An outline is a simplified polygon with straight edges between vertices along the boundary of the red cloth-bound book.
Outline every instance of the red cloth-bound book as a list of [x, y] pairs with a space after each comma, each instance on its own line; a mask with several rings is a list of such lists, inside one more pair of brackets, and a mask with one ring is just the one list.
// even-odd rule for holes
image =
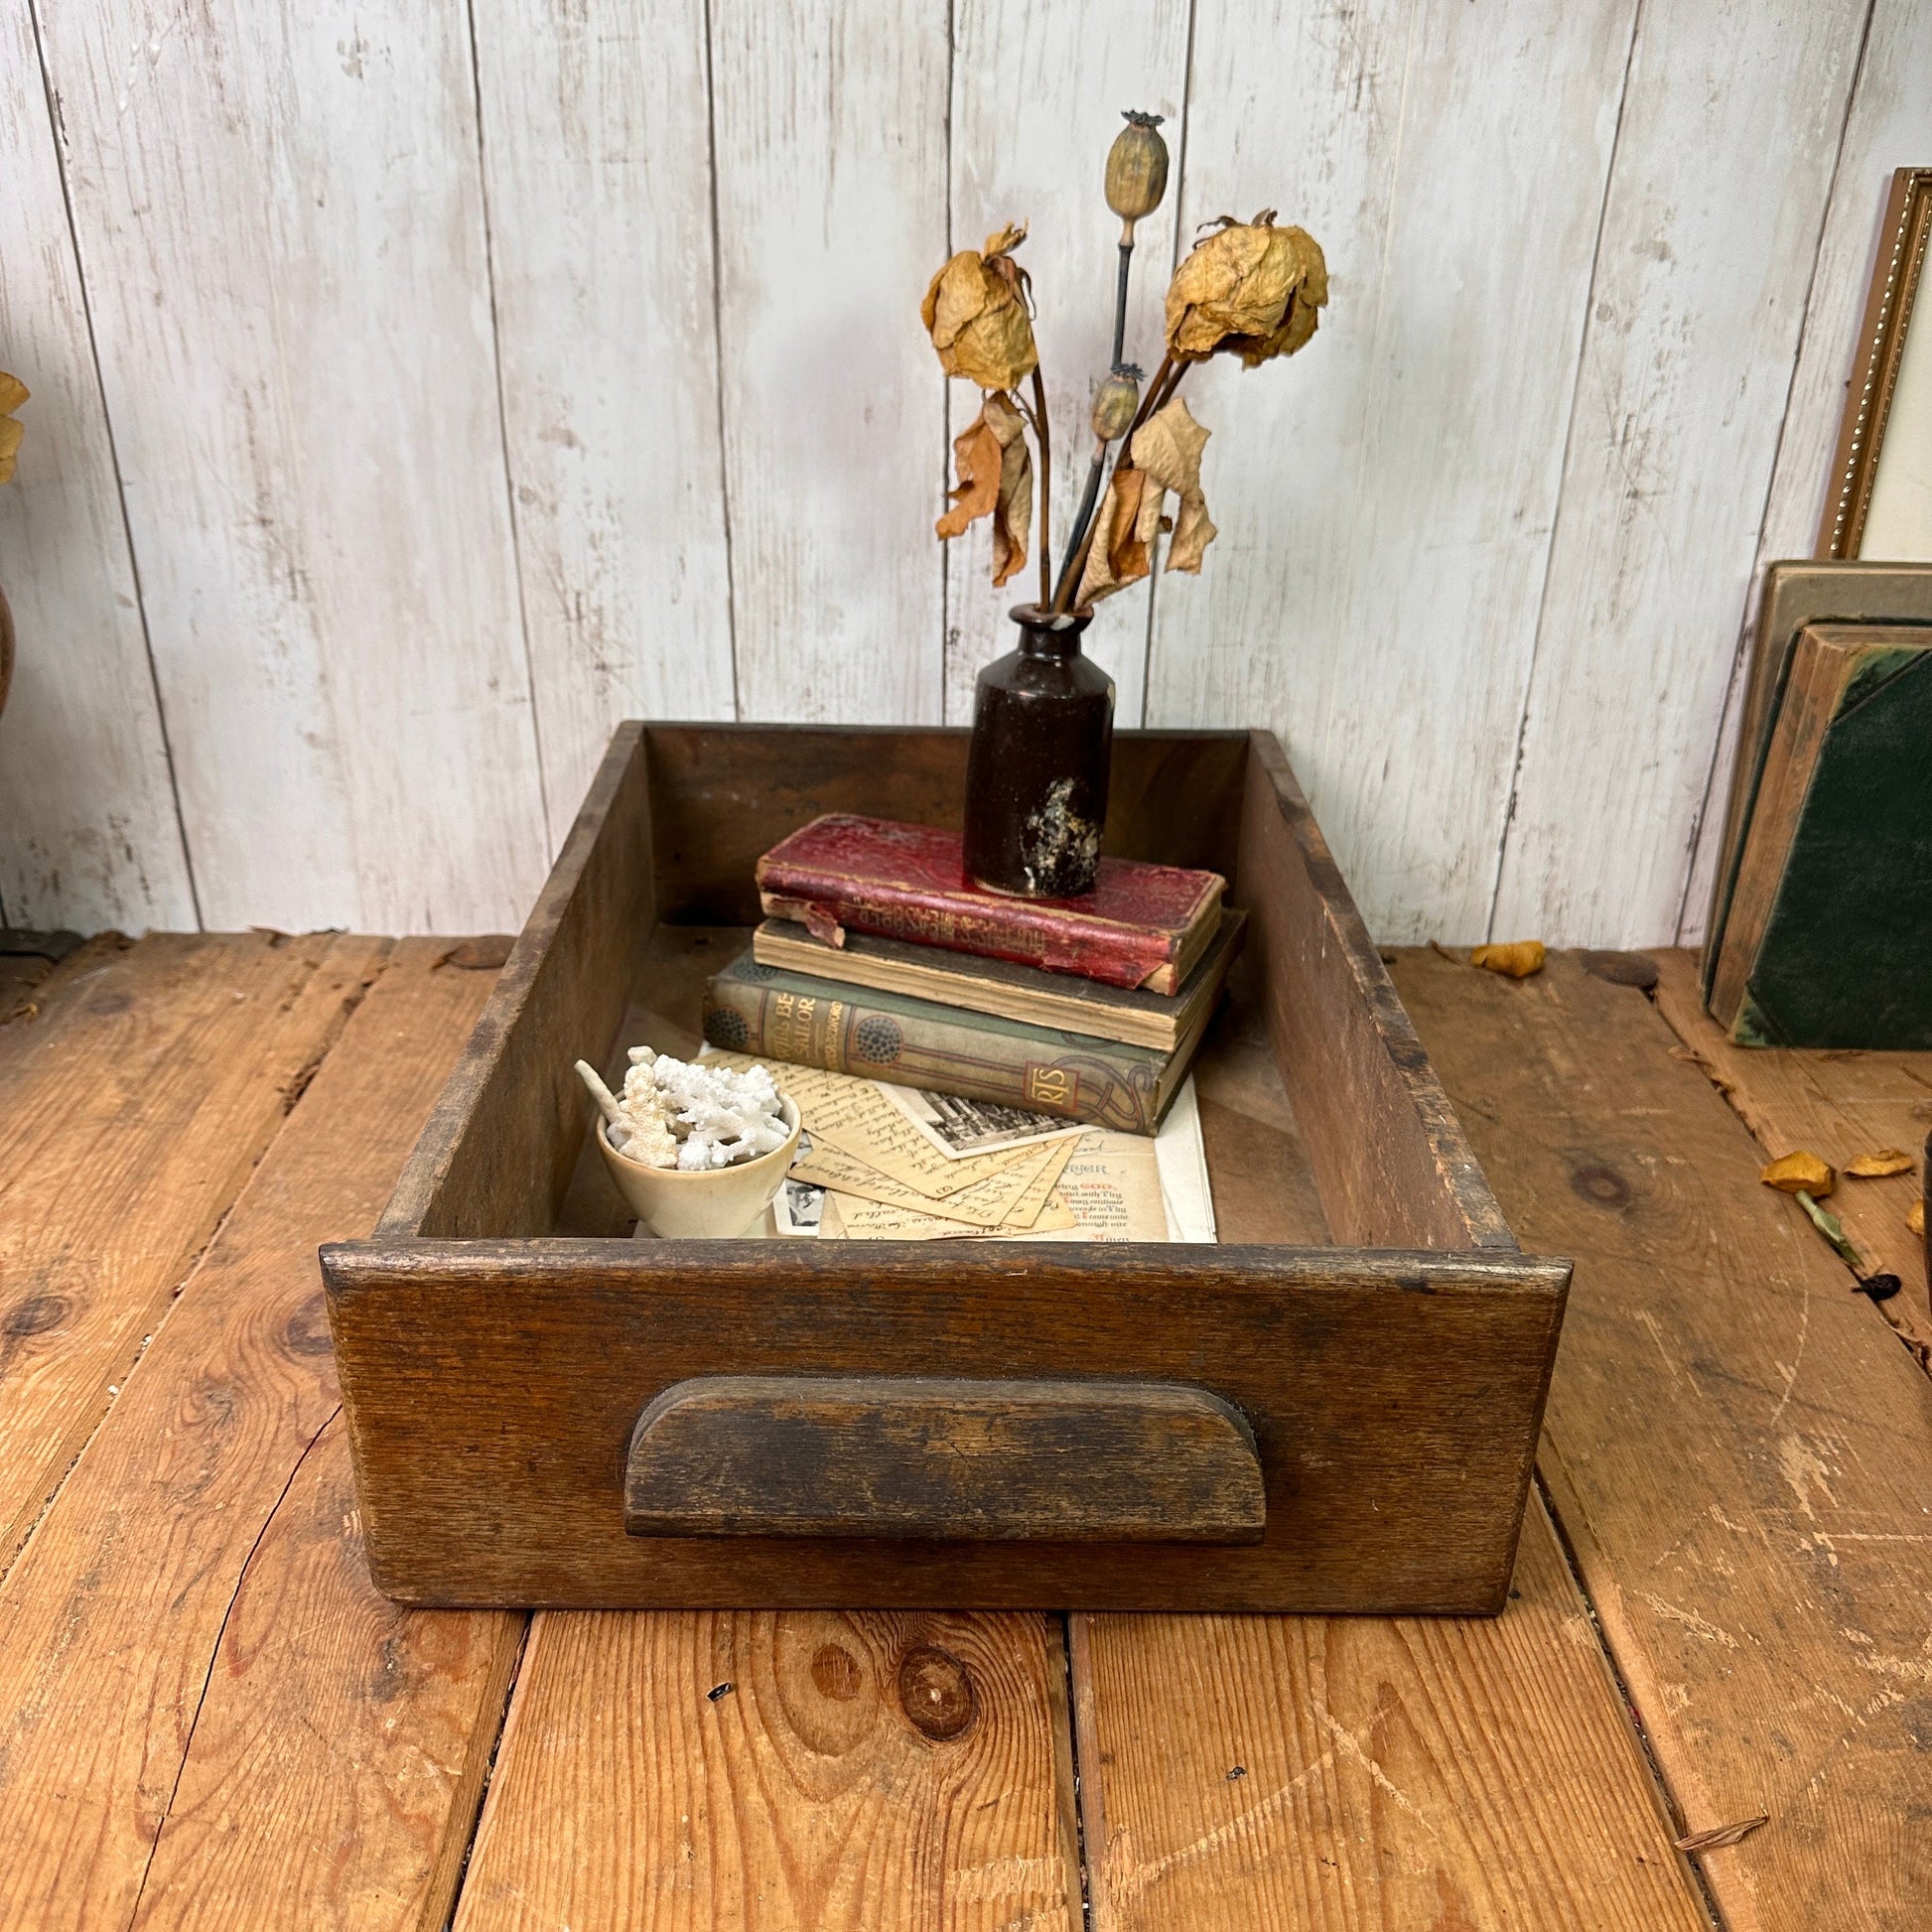
[[1079, 898], [1041, 899], [1000, 895], [965, 880], [958, 832], [837, 812], [817, 818], [770, 849], [759, 862], [756, 875], [765, 915], [799, 921], [825, 944], [842, 946], [846, 929], [994, 957], [1115, 985], [1173, 994], [1215, 932], [1225, 880], [1214, 873], [1102, 857], [1096, 891]]

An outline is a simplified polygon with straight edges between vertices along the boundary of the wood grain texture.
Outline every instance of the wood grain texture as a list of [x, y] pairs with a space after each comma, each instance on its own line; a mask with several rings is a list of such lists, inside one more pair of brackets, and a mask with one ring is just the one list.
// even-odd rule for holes
[[588, 1051], [602, 1060], [623, 1010], [651, 924], [650, 822], [642, 727], [628, 724], [616, 733], [564, 850], [490, 992], [490, 997], [384, 1210], [383, 1225], [452, 1235], [547, 1231], [553, 1224], [585, 1138], [586, 1105], [573, 1063]]
[[345, 1434], [338, 1414], [302, 1459], [241, 1575], [194, 1725], [190, 1746], [141, 1891], [137, 1932], [260, 1932], [260, 1928], [439, 1931], [447, 1925], [527, 1621], [517, 1612], [433, 1614], [400, 1610], [373, 1591], [361, 1554]]
[[[1182, 0], [1081, 0], [1045, 8], [1025, 0], [966, 0], [954, 8], [949, 141], [951, 247], [975, 248], [1012, 218], [1029, 223], [1029, 238], [1019, 257], [1035, 275], [1035, 331], [1048, 401], [1054, 467], [1050, 522], [1055, 576], [1090, 463], [1092, 392], [1110, 367], [1120, 225], [1101, 192], [1106, 156], [1127, 107], [1163, 115], [1171, 157], [1169, 193], [1161, 208], [1137, 225], [1125, 356], [1152, 374], [1161, 359], [1164, 297], [1174, 254], [1190, 7]], [[946, 546], [947, 596], [944, 717], [949, 724], [971, 724], [974, 680], [985, 663], [1017, 646], [1018, 632], [1005, 614], [1036, 592], [1036, 547], [1021, 577], [996, 590], [990, 583], [990, 520]], [[1142, 725], [1150, 587], [1144, 584], [1103, 603], [1081, 648], [1115, 679], [1117, 724]], [[948, 383], [949, 436], [962, 431], [980, 405], [973, 384]]]
[[1244, 1932], [1255, 1926], [1495, 1928], [1699, 1932], [1709, 1924], [1592, 1628], [1540, 1502], [1532, 1500], [1507, 1611], [1493, 1622], [1251, 1617], [1073, 1617], [1072, 1690], [1094, 1932]]
[[1831, 483], [1831, 469], [1869, 282], [1886, 188], [1894, 168], [1918, 164], [1932, 149], [1932, 92], [1921, 81], [1932, 69], [1932, 14], [1912, 0], [1875, 0], [1836, 165], [1817, 257], [1809, 278], [1801, 341], [1756, 548], [1751, 609], [1746, 612], [1700, 818], [1691, 874], [1676, 933], [1678, 944], [1701, 944], [1725, 829], [1724, 812], [1749, 678], [1749, 647], [1762, 569], [1773, 560], [1813, 555]]
[[[486, 976], [435, 965], [448, 946], [410, 940], [399, 947], [276, 1139], [21, 1559], [0, 1587], [0, 1924], [116, 1927], [130, 1922], [156, 1838], [168, 1813], [242, 1574], [294, 1475], [337, 1410], [339, 1397], [312, 1255], [318, 1240], [371, 1223], [456, 1045], [486, 992]], [[315, 1851], [283, 1840], [283, 1855], [298, 1864]], [[397, 1759], [406, 1774], [408, 1737], [396, 1736]]]
[[552, 851], [560, 847], [617, 724], [627, 717], [730, 718], [734, 707], [729, 565], [719, 433], [705, 7], [697, 0], [641, 11], [616, 4], [482, 2], [473, 9], [497, 346], [520, 580]]
[[1536, 978], [1513, 984], [1420, 953], [1401, 958], [1397, 978], [1523, 1239], [1580, 1256], [1538, 1467], [1684, 1829], [1692, 1832], [1769, 1812], [1771, 1822], [1736, 1845], [1699, 1855], [1705, 1877], [1727, 1927], [1815, 1925], [1905, 1932], [1932, 1893], [1932, 1852], [1913, 1821], [1926, 1793], [1925, 1455], [1932, 1447], [1932, 1385], [1849, 1286], [1844, 1266], [1757, 1178], [1763, 1152], [1695, 1066], [1670, 1056], [1676, 1037], [1641, 993], [1593, 979], [1561, 954]]
[[[1034, 1250], [1022, 1260], [996, 1243], [953, 1243], [940, 1277], [919, 1244], [871, 1244], [862, 1263], [830, 1243], [568, 1241], [350, 1243], [326, 1250], [333, 1335], [345, 1387], [372, 1572], [385, 1591], [413, 1603], [535, 1603], [579, 1607], [839, 1603], [921, 1606], [1487, 1610], [1501, 1604], [1569, 1267], [1512, 1253], [1376, 1255], [1332, 1250], [1126, 1245]], [[1269, 1502], [1265, 1541], [1252, 1547], [1058, 1544], [983, 1545], [772, 1538], [635, 1539], [622, 1533], [621, 1467], [638, 1412], [659, 1390], [693, 1375], [789, 1373], [1057, 1377], [1076, 1365], [1081, 1376], [1190, 1381], [1234, 1404], [1255, 1428]]]
[[67, 215], [56, 137], [43, 88], [30, 0], [0, 5], [0, 62], [6, 105], [0, 119], [0, 363], [25, 381], [33, 395], [19, 416], [27, 431], [12, 483], [0, 489], [0, 580], [12, 610], [20, 651], [0, 737], [0, 924], [194, 928], [199, 921], [175, 804], [165, 737], [148, 658], [107, 422], [92, 354], [82, 283]]
[[916, 318], [917, 299], [946, 256], [947, 9], [943, 0], [798, 0], [777, 30], [759, 0], [716, 0], [710, 9], [723, 422], [733, 566], [738, 715], [770, 720], [936, 721], [941, 713], [941, 562], [932, 533], [944, 440], [943, 381]]
[[[962, 809], [968, 735], [966, 731], [654, 726], [647, 727], [658, 917], [680, 923], [756, 924], [761, 915], [753, 875], [758, 856], [822, 811], [857, 811], [928, 824], [956, 823]], [[1237, 855], [1247, 733], [1122, 732], [1114, 737], [1106, 853], [1231, 874]]]
[[1148, 668], [1147, 720], [1166, 727], [1227, 722], [1273, 729], [1296, 754], [1317, 751], [1349, 596], [1349, 517], [1359, 479], [1350, 459], [1365, 436], [1377, 297], [1401, 136], [1412, 0], [1267, 0], [1251, 9], [1197, 8], [1192, 41], [1187, 151], [1181, 177], [1171, 189], [1179, 235], [1190, 244], [1200, 223], [1230, 212], [1244, 219], [1268, 205], [1317, 237], [1327, 258], [1331, 295], [1315, 340], [1292, 361], [1245, 371], [1226, 358], [1190, 374], [1182, 392], [1192, 412], [1216, 433], [1203, 458], [1203, 484], [1219, 534], [1198, 579], [1165, 578], [1157, 595]]
[[0, 1572], [4, 1570], [169, 1312], [172, 1299], [382, 961], [386, 942], [316, 935], [295, 940], [250, 936], [154, 936], [125, 951], [112, 943], [82, 951], [50, 982], [40, 1013], [5, 1027], [0, 1045]]
[[[1182, 227], [1272, 202], [1324, 242], [1334, 292], [1315, 342], [1294, 363], [1252, 372], [1213, 363], [1188, 380], [1190, 407], [1217, 432], [1203, 473], [1222, 534], [1201, 580], [1164, 580], [1156, 607], [1149, 719], [1163, 723], [1237, 721], [1269, 725], [1287, 741], [1378, 937], [1485, 931], [1535, 632], [1588, 281], [1632, 23], [1628, 0], [1552, 11], [1525, 0], [1502, 8], [1442, 5], [1207, 9], [1197, 20]], [[1544, 116], [1514, 111], [1526, 89], [1548, 102]], [[1473, 248], [1465, 222], [1479, 204], [1486, 239]]]
[[1251, 910], [1250, 950], [1288, 1099], [1301, 1126], [1329, 1226], [1340, 1243], [1383, 1247], [1515, 1249], [1513, 1239], [1298, 785], [1272, 737], [1253, 736], [1244, 797], [1241, 857], [1232, 897]]
[[41, 12], [52, 88], [63, 103], [68, 185], [204, 921], [214, 927], [345, 925], [363, 930], [472, 930], [512, 924], [540, 880], [546, 852], [503, 479], [470, 52], [462, 12], [341, 0], [236, 9], [130, 8], [93, 1]]
[[1142, 1380], [923, 1378], [857, 1376], [720, 1376], [687, 1380], [662, 1391], [641, 1412], [626, 1454], [624, 1527], [631, 1536], [752, 1535], [885, 1537], [982, 1541], [1257, 1542], [1266, 1519], [1263, 1482], [1252, 1432], [1237, 1410], [1198, 1387]]
[[458, 1932], [569, 1926], [576, 1932], [763, 1932], [779, 1927], [905, 1932], [1078, 1932], [1080, 1911], [1059, 1630], [1037, 1616], [797, 1612], [543, 1615], [536, 1618], [455, 1923]]
[[[1696, 957], [1681, 950], [1658, 952], [1657, 1006], [1680, 1039], [1753, 1133], [1767, 1160], [1807, 1148], [1838, 1169], [1862, 1155], [1892, 1147], [1918, 1157], [1932, 1122], [1932, 1053], [1738, 1047], [1701, 1006]], [[1829, 1205], [1871, 1270], [1898, 1274], [1904, 1291], [1876, 1307], [1927, 1367], [1932, 1367], [1932, 1311], [1927, 1311], [1925, 1245], [1907, 1226], [1907, 1214], [1921, 1195], [1922, 1175], [1916, 1170], [1888, 1177], [1843, 1177]]]
[[1670, 4], [1644, 8], [1635, 41], [1598, 249], [1512, 800], [1490, 936], [1603, 946], [1643, 943], [1675, 929], [1794, 363], [1808, 287], [1869, 0], [1823, 0], [1792, 12]]

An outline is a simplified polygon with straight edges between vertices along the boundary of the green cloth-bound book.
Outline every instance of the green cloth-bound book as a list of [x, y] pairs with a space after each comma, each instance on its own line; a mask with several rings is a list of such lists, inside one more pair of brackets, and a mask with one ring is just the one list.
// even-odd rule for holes
[[1798, 637], [1771, 731], [1712, 980], [1710, 1010], [1740, 1043], [1824, 1047], [1932, 1048], [1932, 629], [1824, 623], [1807, 626]]
[[1183, 1080], [1209, 1018], [1207, 1010], [1171, 1052], [1027, 1024], [760, 965], [749, 950], [708, 982], [704, 1006], [704, 1035], [716, 1047], [918, 1088], [996, 1102], [1145, 1135], [1154, 1134]]

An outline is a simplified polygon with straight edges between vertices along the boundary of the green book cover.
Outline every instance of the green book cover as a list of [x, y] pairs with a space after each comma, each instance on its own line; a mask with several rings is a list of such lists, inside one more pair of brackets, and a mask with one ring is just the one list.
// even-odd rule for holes
[[704, 1008], [704, 1035], [719, 1048], [1011, 1105], [1140, 1134], [1153, 1135], [1186, 1072], [1206, 1018], [1171, 1053], [1049, 1029], [762, 966], [749, 950], [708, 982]]
[[1733, 1026], [1733, 1035], [1746, 1043], [1849, 1048], [1932, 1048], [1932, 648], [1865, 649], [1851, 665], [1818, 749]]

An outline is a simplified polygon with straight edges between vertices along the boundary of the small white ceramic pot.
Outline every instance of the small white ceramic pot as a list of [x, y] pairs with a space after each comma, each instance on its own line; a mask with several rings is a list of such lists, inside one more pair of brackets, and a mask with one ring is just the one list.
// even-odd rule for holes
[[752, 1232], [782, 1184], [799, 1143], [801, 1119], [794, 1101], [780, 1095], [780, 1116], [789, 1131], [780, 1148], [751, 1161], [720, 1169], [690, 1172], [652, 1167], [630, 1160], [610, 1144], [607, 1124], [600, 1120], [596, 1128], [599, 1150], [620, 1192], [653, 1234], [663, 1238], [710, 1238], [743, 1236]]

